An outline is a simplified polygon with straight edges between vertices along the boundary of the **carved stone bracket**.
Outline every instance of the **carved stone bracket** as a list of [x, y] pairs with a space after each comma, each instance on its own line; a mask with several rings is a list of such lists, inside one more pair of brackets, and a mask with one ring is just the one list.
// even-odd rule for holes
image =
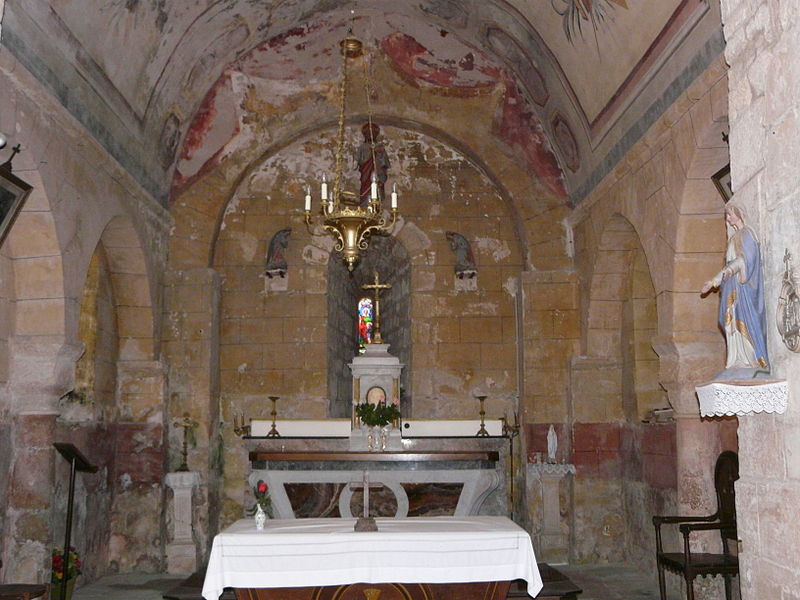
[[695, 388], [699, 399], [701, 416], [716, 416], [749, 415], [760, 413], [770, 413], [783, 414], [787, 408], [789, 395], [788, 383], [784, 380], [754, 380], [753, 382], [743, 381], [711, 382]]

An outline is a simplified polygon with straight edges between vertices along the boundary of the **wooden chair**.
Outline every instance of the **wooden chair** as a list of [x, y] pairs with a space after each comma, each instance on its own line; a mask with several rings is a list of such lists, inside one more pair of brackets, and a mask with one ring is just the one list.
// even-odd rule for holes
[[[722, 575], [725, 581], [726, 600], [731, 600], [731, 576], [739, 574], [738, 556], [730, 551], [729, 545], [731, 541], [736, 545], [737, 535], [734, 483], [739, 478], [738, 455], [731, 451], [724, 451], [717, 459], [714, 476], [717, 500], [717, 512], [708, 516], [653, 516], [653, 522], [655, 527], [657, 550], [656, 556], [661, 600], [666, 600], [664, 569], [683, 575], [686, 582], [687, 600], [694, 600], [693, 580], [698, 576], [710, 576]], [[722, 554], [692, 552], [690, 544], [690, 536], [693, 531], [719, 530], [723, 549]], [[664, 552], [662, 547], [661, 524], [677, 524], [683, 537], [683, 552]]]
[[[0, 584], [0, 600], [29, 600], [40, 597], [45, 595], [49, 588], [46, 584]], [[0, 561], [0, 567], [2, 567], [2, 561]]]

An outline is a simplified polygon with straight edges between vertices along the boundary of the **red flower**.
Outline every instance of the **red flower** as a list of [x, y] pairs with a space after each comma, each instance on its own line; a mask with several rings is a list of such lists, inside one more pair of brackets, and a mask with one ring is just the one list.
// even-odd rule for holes
[[266, 493], [268, 487], [265, 481], [259, 481], [257, 489], [259, 493]]

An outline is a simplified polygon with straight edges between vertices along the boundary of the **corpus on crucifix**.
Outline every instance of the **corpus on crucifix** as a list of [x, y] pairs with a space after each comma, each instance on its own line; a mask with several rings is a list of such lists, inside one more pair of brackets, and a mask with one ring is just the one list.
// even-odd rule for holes
[[374, 283], [362, 285], [362, 289], [374, 291], [374, 311], [373, 332], [372, 343], [383, 344], [380, 332], [380, 305], [379, 298], [381, 290], [387, 290], [392, 287], [390, 284], [380, 283], [377, 271], [374, 271]]

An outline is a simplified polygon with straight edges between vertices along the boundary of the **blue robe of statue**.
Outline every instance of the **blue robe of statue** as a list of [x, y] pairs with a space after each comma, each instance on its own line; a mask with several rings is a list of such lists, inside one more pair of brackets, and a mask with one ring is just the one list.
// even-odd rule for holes
[[[725, 333], [728, 346], [726, 368], [739, 367], [769, 369], [769, 363], [766, 345], [766, 322], [762, 272], [759, 243], [751, 228], [744, 226], [733, 234], [729, 240], [726, 258], [726, 266], [714, 279], [721, 282], [721, 294], [719, 312], [719, 323]], [[731, 275], [723, 282], [722, 275], [726, 271]]]

